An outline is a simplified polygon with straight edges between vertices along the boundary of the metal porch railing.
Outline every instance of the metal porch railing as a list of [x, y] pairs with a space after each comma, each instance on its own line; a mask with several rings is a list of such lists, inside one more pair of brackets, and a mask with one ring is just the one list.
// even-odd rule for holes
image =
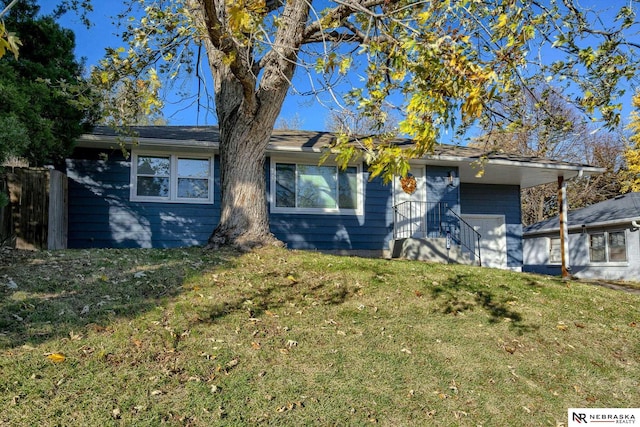
[[464, 252], [468, 254], [474, 263], [481, 266], [480, 239], [480, 234], [469, 224], [444, 203], [405, 201], [393, 207], [394, 215], [393, 239], [414, 238], [428, 239], [433, 238], [445, 238], [449, 236], [452, 242], [460, 246]]

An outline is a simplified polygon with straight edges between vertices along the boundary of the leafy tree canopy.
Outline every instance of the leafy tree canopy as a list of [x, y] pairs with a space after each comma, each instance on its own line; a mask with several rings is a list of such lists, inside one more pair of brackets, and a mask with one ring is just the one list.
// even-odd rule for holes
[[634, 110], [631, 115], [631, 120], [628, 127], [632, 134], [630, 138], [629, 144], [624, 154], [627, 165], [626, 180], [623, 190], [626, 191], [640, 192], [640, 90], [635, 93], [633, 100], [633, 104]]
[[25, 158], [33, 165], [40, 165], [60, 162], [71, 148], [75, 138], [90, 129], [93, 114], [75, 100], [81, 93], [87, 99], [87, 86], [82, 77], [82, 64], [74, 58], [75, 37], [72, 31], [61, 28], [52, 16], [37, 17], [39, 8], [34, 1], [22, 1], [15, 4], [6, 17], [5, 25], [13, 31], [22, 43], [19, 58], [8, 56], [0, 60], [0, 142], [0, 160], [10, 155]]
[[[310, 73], [315, 92], [340, 90], [339, 79], [354, 70], [362, 75], [361, 84], [335, 96], [337, 103], [354, 105], [361, 114], [379, 123], [382, 130], [390, 112], [400, 116], [398, 132], [416, 140], [416, 150], [400, 152], [390, 144], [379, 144], [380, 140], [361, 140], [374, 174], [384, 174], [405, 171], [406, 163], [398, 160], [422, 155], [432, 147], [444, 129], [462, 132], [471, 125], [504, 126], [516, 122], [515, 118], [499, 116], [496, 106], [505, 95], [528, 90], [530, 79], [543, 77], [556, 93], [559, 89], [585, 113], [598, 116], [613, 126], [620, 122], [621, 82], [635, 77], [637, 69], [636, 45], [627, 38], [636, 22], [635, 1], [616, 10], [586, 9], [571, 1], [470, 1], [360, 0], [312, 1], [298, 23], [290, 21], [290, 12], [308, 6], [278, 0], [206, 1], [152, 1], [128, 1], [129, 9], [120, 16], [126, 23], [122, 34], [129, 47], [111, 50], [96, 75], [101, 84], [124, 84], [130, 78], [138, 85], [131, 92], [149, 112], [161, 106], [157, 97], [157, 82], [170, 82], [180, 77], [181, 71], [194, 72], [199, 46], [212, 42], [217, 56], [208, 60], [229, 68], [234, 78], [240, 82], [249, 108], [255, 107], [261, 82], [270, 76], [267, 70], [280, 60], [292, 61], [300, 71]], [[284, 25], [300, 25], [300, 33], [294, 45], [289, 35], [284, 39]], [[347, 158], [354, 154], [346, 145], [338, 144]], [[288, 47], [295, 49], [290, 58], [285, 54]]]

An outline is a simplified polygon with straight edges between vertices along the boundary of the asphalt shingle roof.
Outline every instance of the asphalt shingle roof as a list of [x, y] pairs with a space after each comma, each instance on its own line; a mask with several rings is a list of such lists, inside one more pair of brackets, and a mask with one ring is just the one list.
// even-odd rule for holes
[[[580, 227], [583, 225], [589, 226], [590, 224], [622, 222], [636, 220], [640, 220], [640, 193], [629, 193], [580, 209], [568, 212], [567, 219], [568, 227]], [[559, 228], [559, 217], [557, 216], [528, 226], [523, 230], [524, 234], [558, 230]]]
[[[475, 160], [484, 157], [488, 159], [540, 165], [593, 168], [589, 165], [561, 161], [545, 158], [533, 157], [494, 151], [488, 151], [481, 148], [442, 144], [434, 147], [433, 156]], [[138, 126], [131, 129], [142, 139], [149, 139], [168, 140], [186, 142], [190, 141], [209, 144], [215, 146], [219, 145], [219, 130], [217, 126]], [[274, 130], [271, 137], [270, 148], [285, 148], [318, 151], [324, 148], [334, 141], [336, 135], [330, 132], [290, 130]], [[111, 127], [99, 126], [92, 131], [92, 136], [117, 137], [116, 133]], [[395, 142], [401, 145], [409, 145], [413, 143], [410, 139], [400, 139]]]

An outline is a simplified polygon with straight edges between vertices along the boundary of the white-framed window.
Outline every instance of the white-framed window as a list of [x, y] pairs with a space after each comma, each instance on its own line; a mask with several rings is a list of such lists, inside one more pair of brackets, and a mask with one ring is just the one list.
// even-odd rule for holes
[[627, 262], [626, 242], [625, 231], [605, 231], [607, 232], [589, 233], [589, 247], [590, 261], [594, 263], [610, 263]]
[[135, 201], [183, 203], [213, 203], [213, 156], [204, 156], [200, 155], [132, 152], [131, 185], [130, 200]]
[[560, 238], [549, 238], [549, 264], [561, 264], [562, 260], [561, 255], [561, 242]]
[[362, 170], [360, 165], [351, 165], [344, 169], [338, 167], [334, 165], [322, 165], [292, 161], [271, 159], [271, 211], [275, 213], [295, 212], [300, 213], [323, 213], [352, 214], [357, 215], [362, 213]]

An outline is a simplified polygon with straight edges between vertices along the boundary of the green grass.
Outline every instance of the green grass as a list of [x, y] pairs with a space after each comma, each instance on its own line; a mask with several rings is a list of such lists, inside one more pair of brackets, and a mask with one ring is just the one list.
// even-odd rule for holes
[[[245, 254], [188, 249], [166, 250], [109, 250], [38, 252], [0, 251], [0, 424], [16, 426], [221, 425], [423, 425], [462, 426], [557, 425], [565, 423], [569, 407], [640, 407], [640, 295], [578, 282], [474, 267], [341, 257], [271, 248]], [[45, 356], [62, 352], [67, 359], [56, 364]], [[3, 285], [16, 283], [15, 290]]]

